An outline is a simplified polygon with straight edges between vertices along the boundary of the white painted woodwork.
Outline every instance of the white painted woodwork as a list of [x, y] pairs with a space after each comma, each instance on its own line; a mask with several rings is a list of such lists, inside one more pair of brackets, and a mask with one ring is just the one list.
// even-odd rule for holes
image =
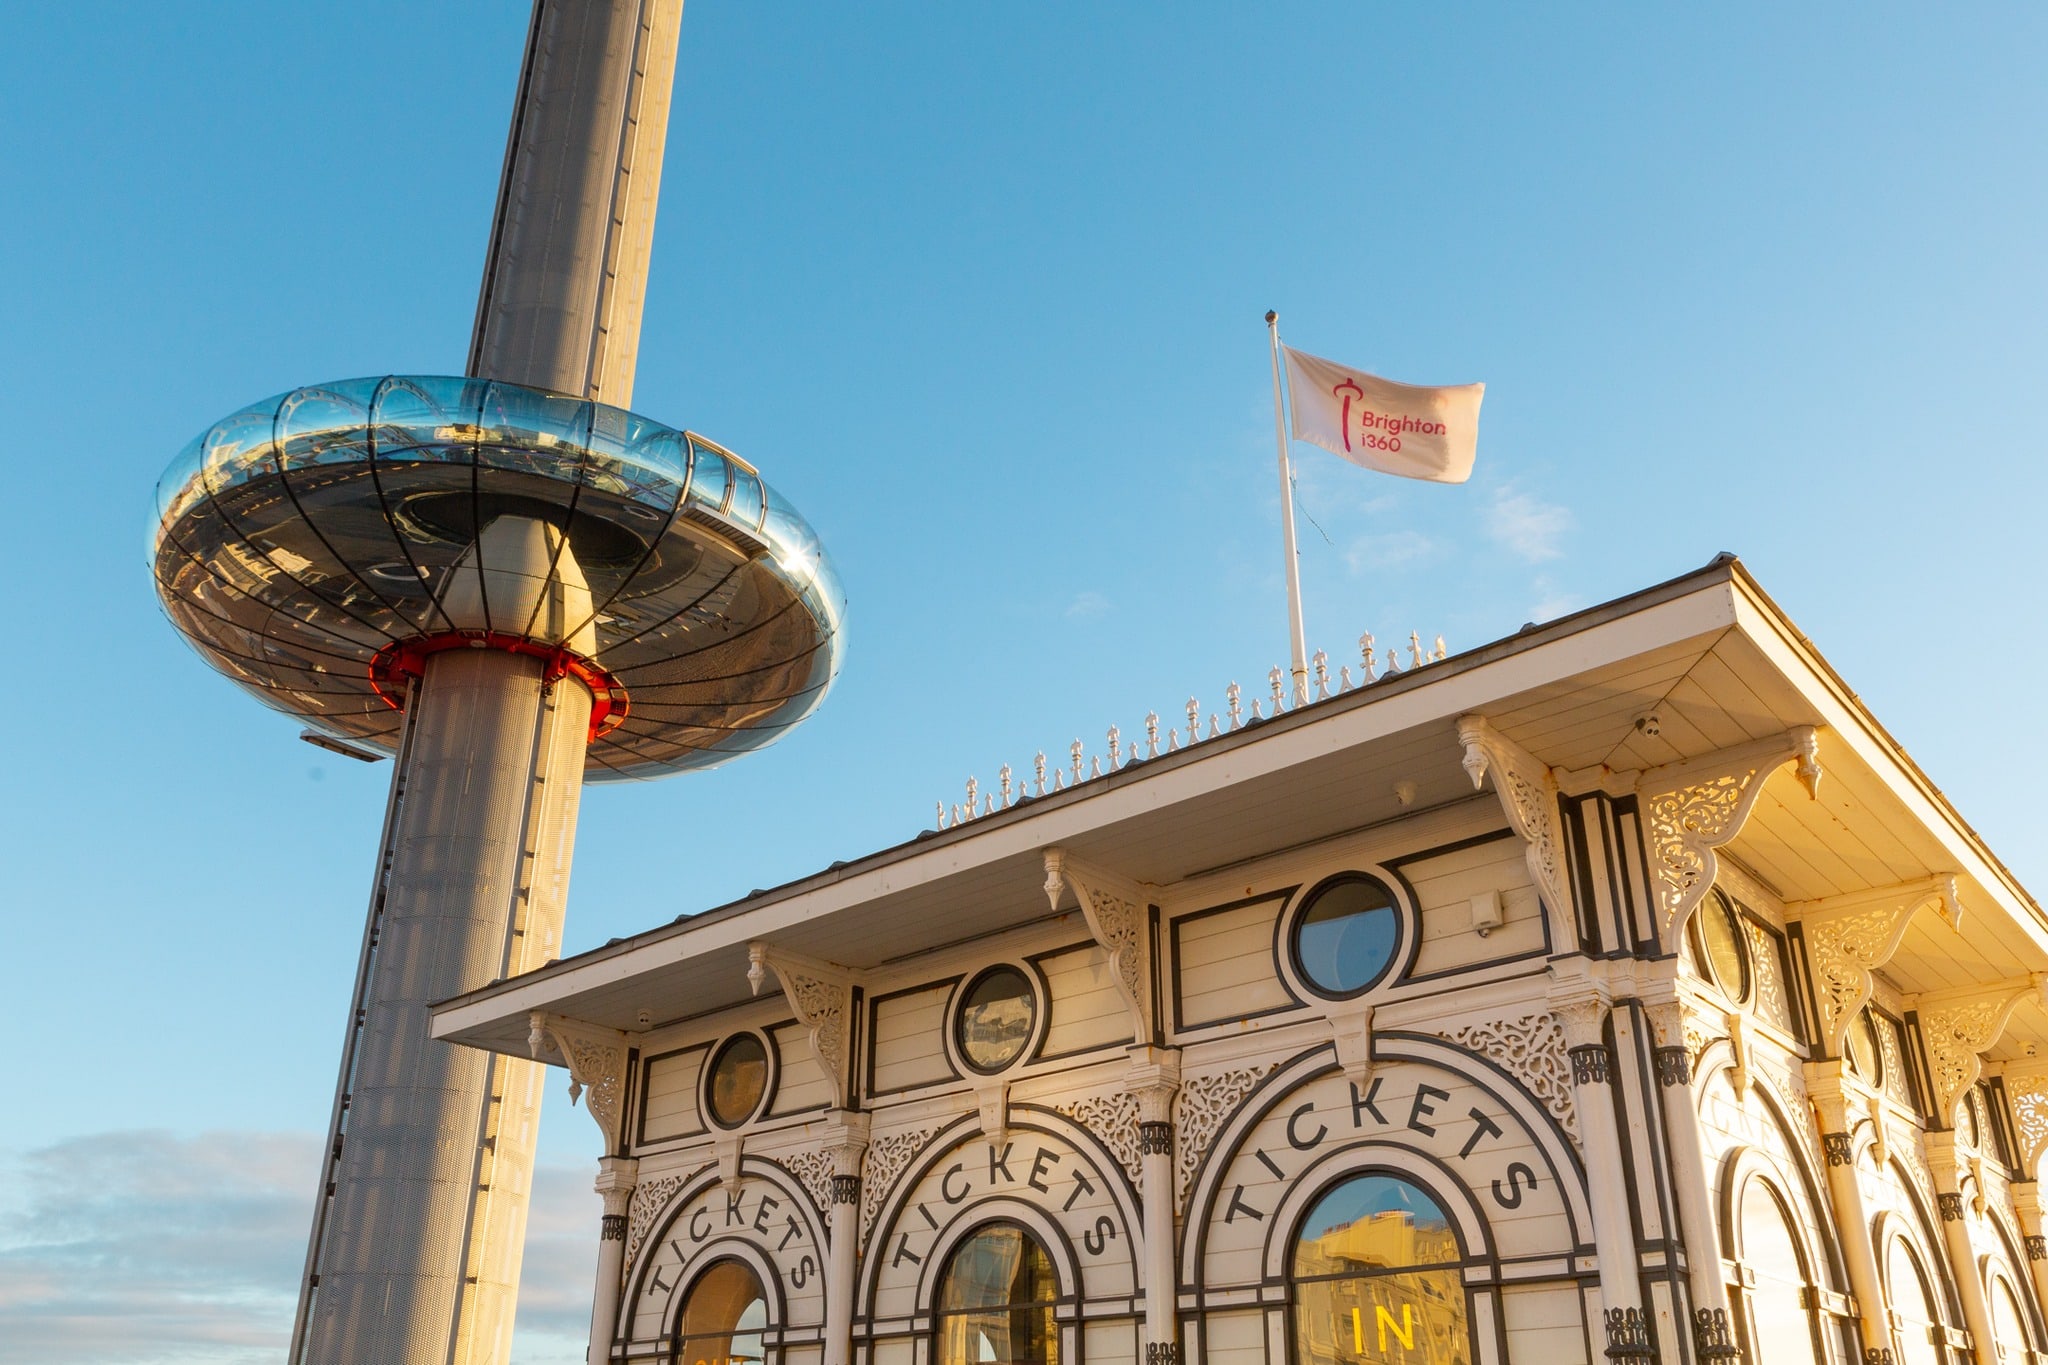
[[697, 1047], [650, 1059], [644, 1069], [645, 1085], [641, 1106], [644, 1117], [640, 1137], [647, 1144], [705, 1132], [706, 1125], [699, 1109], [699, 1094], [703, 1068], [709, 1057], [709, 1047]]
[[1275, 895], [1250, 904], [1186, 917], [1173, 921], [1171, 939], [1177, 950], [1172, 961], [1180, 992], [1176, 1018], [1181, 1029], [1190, 1031], [1260, 1012], [1287, 1008], [1295, 1003], [1278, 976], [1274, 954], [1274, 930], [1283, 906], [1283, 898]]
[[[1544, 948], [1543, 916], [1536, 889], [1530, 881], [1520, 840], [1505, 838], [1404, 865], [1402, 872], [1413, 888], [1422, 914], [1421, 942], [1413, 970], [1414, 975], [1433, 975], [1499, 959], [1539, 952]], [[1485, 892], [1499, 893], [1504, 922], [1483, 936], [1474, 930], [1471, 899]]]
[[1050, 1021], [1041, 1051], [1044, 1056], [1057, 1057], [1133, 1042], [1129, 1014], [1114, 983], [1106, 953], [1094, 943], [1041, 958], [1038, 962], [1050, 992]]
[[956, 1078], [945, 1047], [945, 1007], [954, 989], [953, 983], [945, 982], [921, 989], [876, 999], [873, 1006], [872, 1089], [875, 1094], [899, 1091]]

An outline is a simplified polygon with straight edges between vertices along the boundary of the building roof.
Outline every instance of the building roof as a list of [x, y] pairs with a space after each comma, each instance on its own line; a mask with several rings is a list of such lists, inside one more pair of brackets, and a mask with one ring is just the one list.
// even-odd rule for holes
[[524, 1055], [529, 1011], [541, 1009], [623, 1031], [675, 1021], [677, 1000], [704, 1014], [748, 1000], [749, 943], [760, 941], [861, 971], [1047, 917], [1042, 850], [1056, 845], [1141, 883], [1165, 884], [1456, 802], [1483, 800], [1463, 766], [1457, 719], [1476, 712], [1558, 774], [1566, 791], [1608, 786], [1805, 726], [1819, 726], [1823, 779], [1813, 799], [1788, 767], [1772, 771], [1741, 835], [1724, 850], [1793, 903], [1956, 874], [1962, 916], [1918, 915], [1886, 972], [1907, 992], [1939, 991], [2048, 969], [2048, 916], [1735, 558], [1724, 554], [1696, 572], [1078, 784], [606, 945], [436, 1006], [436, 1037]]

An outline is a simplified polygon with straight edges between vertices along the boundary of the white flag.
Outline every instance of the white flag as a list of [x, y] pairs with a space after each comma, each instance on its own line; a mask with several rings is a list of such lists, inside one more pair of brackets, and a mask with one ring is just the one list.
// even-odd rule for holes
[[1390, 474], [1443, 483], [1462, 483], [1469, 478], [1475, 456], [1478, 419], [1484, 384], [1429, 388], [1394, 382], [1283, 346], [1288, 370], [1294, 438], [1315, 444], [1363, 467]]

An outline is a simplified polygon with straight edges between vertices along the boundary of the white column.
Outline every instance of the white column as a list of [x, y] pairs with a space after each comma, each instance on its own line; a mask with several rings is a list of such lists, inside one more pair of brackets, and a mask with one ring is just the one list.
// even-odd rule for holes
[[1674, 995], [1645, 1003], [1656, 1040], [1654, 1057], [1671, 1157], [1671, 1172], [1686, 1252], [1692, 1312], [1691, 1334], [1699, 1360], [1739, 1360], [1740, 1350], [1733, 1345], [1717, 1223], [1713, 1213], [1712, 1187], [1699, 1134], [1699, 1117], [1691, 1084], [1690, 1057], [1683, 1038], [1684, 1004]]
[[1177, 1337], [1178, 1285], [1175, 1252], [1176, 1202], [1175, 1198], [1173, 1102], [1181, 1081], [1179, 1050], [1140, 1045], [1131, 1049], [1132, 1065], [1126, 1083], [1139, 1104], [1146, 1358], [1147, 1365], [1170, 1365], [1180, 1359]]
[[625, 1270], [624, 1258], [630, 1202], [637, 1183], [638, 1161], [630, 1158], [608, 1156], [600, 1159], [600, 1171], [593, 1186], [604, 1202], [587, 1361], [589, 1365], [604, 1365], [610, 1358]]
[[1889, 1306], [1870, 1233], [1870, 1223], [1856, 1166], [1849, 1119], [1849, 1095], [1844, 1086], [1843, 1063], [1837, 1060], [1804, 1065], [1808, 1092], [1822, 1120], [1822, 1139], [1827, 1170], [1829, 1194], [1851, 1287], [1859, 1305], [1863, 1344], [1866, 1354], [1890, 1350]]
[[2015, 1181], [2011, 1187], [2013, 1203], [2020, 1222], [2025, 1244], [2025, 1255], [2037, 1298], [2044, 1314], [2048, 1314], [2048, 1236], [2044, 1236], [2043, 1218], [2037, 1182], [2033, 1180]]
[[1953, 1129], [1924, 1133], [1929, 1165], [1935, 1181], [1940, 1221], [1952, 1272], [1972, 1339], [1972, 1348], [1981, 1362], [1994, 1358], [1995, 1339], [1968, 1223], [1968, 1208], [1959, 1186], [1959, 1161]]
[[855, 1314], [856, 1274], [859, 1256], [859, 1224], [864, 1158], [868, 1143], [869, 1117], [864, 1113], [835, 1109], [828, 1119], [824, 1149], [832, 1155], [834, 1166], [829, 1217], [829, 1250], [825, 1288], [825, 1320], [824, 1365], [853, 1365], [852, 1331]]
[[1572, 1069], [1574, 1104], [1584, 1145], [1608, 1359], [1651, 1361], [1650, 1326], [1643, 1311], [1636, 1241], [1627, 1195], [1628, 1180], [1610, 1088], [1612, 1065], [1604, 1030], [1611, 1003], [1597, 984], [1585, 974], [1583, 960], [1577, 960], [1561, 977], [1559, 967], [1552, 967], [1551, 1009], [1564, 1029]]

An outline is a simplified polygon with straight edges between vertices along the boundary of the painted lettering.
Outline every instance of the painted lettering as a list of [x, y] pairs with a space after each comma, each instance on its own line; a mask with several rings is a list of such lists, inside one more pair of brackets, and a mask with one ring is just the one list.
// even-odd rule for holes
[[675, 1287], [671, 1284], [662, 1281], [660, 1269], [658, 1268], [652, 1273], [646, 1292], [650, 1298], [657, 1293], [668, 1293]]
[[1285, 1173], [1263, 1149], [1254, 1149], [1254, 1156], [1275, 1179], [1285, 1179]]
[[790, 1275], [793, 1288], [803, 1288], [816, 1269], [816, 1264], [811, 1255], [805, 1254]]
[[1475, 1130], [1459, 1152], [1460, 1160], [1469, 1157], [1479, 1142], [1488, 1137], [1497, 1138], [1503, 1136], [1503, 1130], [1479, 1109], [1475, 1107], [1469, 1111], [1469, 1116], [1474, 1120]]
[[1062, 1212], [1069, 1211], [1083, 1195], [1094, 1195], [1095, 1189], [1083, 1171], [1078, 1169], [1074, 1172], [1075, 1187], [1062, 1207]]
[[1414, 1350], [1413, 1304], [1403, 1303], [1400, 1323], [1396, 1325], [1392, 1316], [1385, 1305], [1375, 1305], [1375, 1317], [1378, 1339], [1378, 1350], [1383, 1353], [1388, 1350], [1388, 1337], [1390, 1328], [1405, 1350]]
[[[955, 1163], [942, 1174], [941, 1186], [942, 1199], [950, 1206], [960, 1204], [971, 1191], [971, 1186], [964, 1178], [964, 1167], [962, 1163]], [[960, 1177], [961, 1183], [957, 1194], [953, 1193], [951, 1183], [956, 1176]]]
[[744, 1220], [740, 1212], [740, 1207], [742, 1195], [738, 1193], [729, 1193], [725, 1196], [726, 1212], [726, 1223], [728, 1227], [742, 1224]]
[[1006, 1163], [1014, 1144], [1005, 1143], [999, 1155], [992, 1143], [989, 1149], [989, 1181], [994, 1184], [999, 1169], [1004, 1181], [1013, 1181], [1014, 1177]]
[[[688, 1228], [689, 1234], [693, 1242], [701, 1241], [708, 1236], [711, 1229], [709, 1225], [710, 1211], [707, 1206], [701, 1206], [692, 1213]], [[700, 1218], [705, 1220], [705, 1226], [700, 1229], [697, 1222]]]
[[1386, 1117], [1376, 1106], [1375, 1101], [1385, 1078], [1376, 1076], [1362, 1096], [1355, 1082], [1350, 1085], [1352, 1115], [1355, 1128], [1363, 1126], [1362, 1114], [1369, 1111], [1377, 1123], [1385, 1126], [1388, 1122]]
[[771, 1196], [764, 1196], [757, 1210], [756, 1216], [753, 1222], [753, 1227], [756, 1232], [765, 1233], [769, 1230], [768, 1221], [773, 1212], [779, 1205], [779, 1201]]
[[1057, 1165], [1061, 1159], [1058, 1153], [1041, 1148], [1035, 1152], [1027, 1181], [1029, 1187], [1042, 1193], [1049, 1193], [1049, 1187], [1041, 1179], [1048, 1165]]
[[1314, 1112], [1314, 1102], [1305, 1102], [1289, 1115], [1286, 1131], [1289, 1143], [1296, 1151], [1310, 1151], [1327, 1135], [1327, 1127], [1318, 1121], [1314, 1134], [1304, 1139], [1298, 1132], [1299, 1119]]
[[921, 1257], [909, 1250], [908, 1243], [908, 1232], [899, 1234], [899, 1242], [891, 1261], [891, 1269], [899, 1267], [903, 1261], [907, 1260], [914, 1265], [921, 1264]]
[[778, 1252], [786, 1248], [793, 1241], [800, 1237], [802, 1230], [796, 1216], [793, 1214], [786, 1217], [786, 1232], [777, 1248]]
[[1244, 1212], [1255, 1221], [1263, 1221], [1263, 1213], [1244, 1202], [1243, 1197], [1244, 1190], [1242, 1185], [1237, 1185], [1234, 1190], [1224, 1220], [1226, 1225], [1232, 1222], [1237, 1212]]
[[1433, 1116], [1435, 1112], [1435, 1102], [1450, 1098], [1449, 1092], [1426, 1084], [1420, 1084], [1412, 1101], [1407, 1125], [1411, 1130], [1427, 1136], [1434, 1136], [1437, 1131], [1436, 1127], [1421, 1121], [1424, 1117]]
[[1507, 1172], [1507, 1190], [1503, 1192], [1501, 1179], [1493, 1180], [1491, 1187], [1493, 1196], [1503, 1209], [1516, 1209], [1523, 1200], [1523, 1184], [1530, 1190], [1538, 1188], [1539, 1183], [1535, 1172], [1527, 1165], [1517, 1162], [1510, 1165]]
[[939, 1229], [940, 1225], [925, 1204], [921, 1203], [916, 1206], [918, 1212], [924, 1219], [930, 1229], [935, 1231]]
[[1115, 1240], [1118, 1235], [1116, 1224], [1107, 1214], [1098, 1217], [1093, 1228], [1084, 1234], [1083, 1239], [1084, 1246], [1089, 1255], [1101, 1255], [1109, 1241]]

